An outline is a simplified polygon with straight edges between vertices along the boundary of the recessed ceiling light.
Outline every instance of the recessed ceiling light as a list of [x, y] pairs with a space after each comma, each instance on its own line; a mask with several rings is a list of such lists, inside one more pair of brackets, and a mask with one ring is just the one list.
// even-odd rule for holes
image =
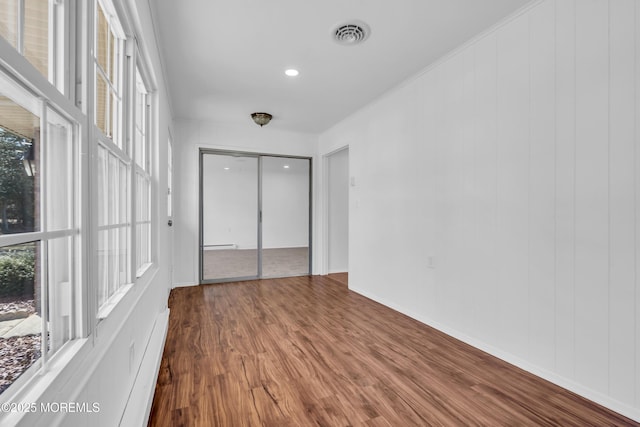
[[283, 167], [284, 169], [288, 169], [291, 167], [288, 165], [284, 165]]
[[287, 69], [286, 71], [285, 69], [285, 74], [290, 77], [295, 77], [299, 75], [299, 71], [296, 69]]
[[224, 167], [224, 170], [230, 170], [230, 168], [228, 167]]

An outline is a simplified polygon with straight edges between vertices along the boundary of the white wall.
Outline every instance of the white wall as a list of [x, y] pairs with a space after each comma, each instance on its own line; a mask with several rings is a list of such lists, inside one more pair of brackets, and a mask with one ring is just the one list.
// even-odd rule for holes
[[185, 286], [197, 284], [199, 280], [198, 267], [199, 234], [198, 197], [199, 175], [198, 161], [200, 148], [207, 148], [258, 153], [313, 157], [316, 149], [317, 135], [283, 131], [268, 125], [262, 128], [254, 124], [247, 114], [247, 123], [241, 125], [224, 123], [184, 120], [177, 120], [174, 142], [177, 148], [174, 161], [175, 187], [174, 195], [175, 205], [174, 225], [175, 241], [174, 272], [175, 286]]
[[348, 149], [343, 149], [331, 154], [326, 158], [327, 164], [328, 183], [327, 190], [327, 214], [328, 238], [327, 242], [328, 248], [328, 272], [331, 273], [348, 271], [349, 192], [349, 153]]
[[356, 186], [351, 188], [349, 269], [351, 288], [640, 421], [640, 286], [638, 282], [640, 233], [640, 109], [640, 2], [633, 0], [546, 0], [471, 42], [421, 75], [320, 135], [320, 156], [348, 143], [350, 150], [350, 174], [356, 178]]

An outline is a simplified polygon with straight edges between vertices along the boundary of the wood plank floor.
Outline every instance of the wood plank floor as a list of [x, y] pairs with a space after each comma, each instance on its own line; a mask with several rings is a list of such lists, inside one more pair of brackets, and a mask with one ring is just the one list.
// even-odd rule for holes
[[345, 275], [288, 278], [174, 289], [170, 297], [170, 324], [150, 419], [149, 426], [413, 426], [621, 426], [638, 424], [471, 347], [420, 323], [348, 290]]

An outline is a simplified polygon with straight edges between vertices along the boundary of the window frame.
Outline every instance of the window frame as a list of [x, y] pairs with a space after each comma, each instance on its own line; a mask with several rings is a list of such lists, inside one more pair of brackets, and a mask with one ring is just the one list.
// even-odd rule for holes
[[[77, 116], [72, 115], [41, 94], [25, 87], [20, 78], [0, 70], [0, 83], [2, 83], [2, 94], [15, 103], [39, 118], [40, 137], [38, 143], [40, 147], [39, 162], [37, 168], [40, 181], [39, 194], [39, 207], [40, 217], [39, 230], [27, 232], [0, 235], [0, 248], [33, 242], [39, 246], [40, 259], [35, 263], [40, 272], [40, 298], [42, 325], [40, 334], [44, 338], [51, 329], [48, 324], [53, 323], [53, 319], [48, 319], [50, 306], [54, 299], [49, 294], [49, 275], [51, 266], [48, 262], [50, 243], [70, 238], [68, 271], [71, 283], [72, 300], [69, 305], [70, 312], [69, 335], [59, 348], [46, 348], [51, 345], [52, 337], [41, 340], [41, 354], [38, 360], [21, 374], [7, 389], [18, 392], [41, 372], [46, 372], [57, 359], [67, 357], [70, 349], [76, 341], [84, 337], [86, 330], [84, 326], [85, 312], [75, 303], [83, 297], [86, 283], [82, 280], [84, 272], [82, 230], [79, 216], [81, 212], [80, 149], [80, 122]], [[72, 188], [50, 190], [48, 184], [49, 164], [48, 166], [49, 135], [48, 126], [52, 123], [48, 119], [49, 114], [54, 114], [66, 121], [70, 128], [68, 161], [72, 164], [66, 174]], [[69, 197], [67, 204], [67, 227], [56, 229], [48, 225], [49, 210], [49, 199], [54, 197], [54, 192], [63, 197]], [[15, 396], [10, 393], [3, 392], [0, 396], [0, 403], [8, 401]]]

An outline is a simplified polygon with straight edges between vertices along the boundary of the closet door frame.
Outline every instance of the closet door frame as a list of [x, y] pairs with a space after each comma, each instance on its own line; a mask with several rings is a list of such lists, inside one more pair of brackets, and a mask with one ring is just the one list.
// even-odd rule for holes
[[[262, 186], [263, 176], [263, 158], [268, 157], [296, 159], [308, 161], [308, 205], [309, 209], [308, 216], [308, 267], [306, 273], [292, 276], [302, 276], [311, 274], [312, 268], [313, 252], [312, 248], [313, 240], [313, 196], [312, 191], [313, 163], [311, 157], [252, 152], [199, 148], [199, 217], [198, 276], [200, 284], [232, 282], [263, 279], [262, 265], [263, 221], [262, 222], [263, 202]], [[221, 155], [235, 157], [247, 157], [256, 158], [258, 162], [258, 174], [257, 178], [258, 194], [256, 219], [257, 223], [257, 276], [252, 276], [208, 279], [204, 279], [204, 206], [203, 202], [204, 186], [204, 155]]]

